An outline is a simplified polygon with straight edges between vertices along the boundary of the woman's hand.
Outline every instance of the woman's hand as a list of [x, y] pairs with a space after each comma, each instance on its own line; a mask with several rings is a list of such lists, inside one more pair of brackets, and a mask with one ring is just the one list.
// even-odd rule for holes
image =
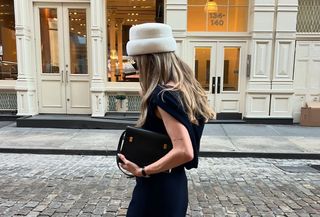
[[121, 159], [123, 163], [120, 163], [120, 166], [124, 169], [131, 173], [135, 176], [138, 177], [142, 177], [142, 172], [140, 167], [134, 163], [126, 159], [124, 155], [120, 154], [118, 154], [119, 158]]

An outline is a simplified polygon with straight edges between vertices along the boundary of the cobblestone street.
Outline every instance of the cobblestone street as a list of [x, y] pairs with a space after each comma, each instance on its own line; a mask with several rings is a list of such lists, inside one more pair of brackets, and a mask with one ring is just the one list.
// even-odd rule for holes
[[[0, 154], [0, 216], [111, 216], [125, 216], [134, 184], [134, 180], [123, 176], [116, 167], [114, 157], [91, 156], [39, 155], [17, 154]], [[192, 170], [187, 173], [189, 181], [189, 201], [188, 216], [194, 217], [199, 216], [315, 216], [320, 216], [320, 172], [306, 165], [311, 164], [320, 164], [319, 160], [286, 160], [239, 158], [201, 158], [199, 170]]]

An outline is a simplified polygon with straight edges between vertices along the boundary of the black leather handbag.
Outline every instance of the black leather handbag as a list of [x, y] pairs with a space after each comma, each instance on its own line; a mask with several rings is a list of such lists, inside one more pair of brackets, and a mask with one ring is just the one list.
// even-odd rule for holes
[[[128, 126], [121, 136], [119, 140], [118, 148], [117, 149], [117, 153], [123, 154], [127, 159], [136, 164], [140, 167], [146, 166], [156, 161], [161, 158], [169, 152], [172, 148], [172, 144], [171, 140], [169, 136], [140, 128]], [[128, 176], [132, 177], [132, 175], [125, 172], [118, 164], [122, 162], [117, 155], [116, 158], [117, 164], [120, 170]]]

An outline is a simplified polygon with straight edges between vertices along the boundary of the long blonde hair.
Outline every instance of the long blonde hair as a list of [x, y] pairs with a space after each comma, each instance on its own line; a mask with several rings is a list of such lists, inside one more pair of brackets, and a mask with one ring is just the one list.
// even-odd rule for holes
[[148, 54], [133, 56], [140, 72], [140, 84], [142, 89], [141, 110], [141, 114], [137, 124], [137, 126], [142, 126], [145, 122], [147, 114], [148, 100], [153, 91], [158, 84], [163, 85], [167, 84], [169, 82], [173, 82], [175, 85], [164, 90], [169, 90], [180, 91], [181, 101], [182, 99], [184, 107], [189, 119], [193, 123], [198, 124], [197, 117], [202, 116], [207, 121], [213, 118], [214, 114], [213, 110], [209, 107], [206, 94], [199, 83], [195, 78], [191, 68], [184, 62], [173, 52], [167, 52], [163, 53]]

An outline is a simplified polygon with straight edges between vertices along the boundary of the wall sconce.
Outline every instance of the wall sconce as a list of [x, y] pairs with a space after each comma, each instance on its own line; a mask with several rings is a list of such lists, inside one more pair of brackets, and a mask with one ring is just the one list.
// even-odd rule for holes
[[212, 0], [208, 0], [205, 7], [205, 11], [207, 11], [209, 13], [213, 13], [218, 11], [218, 6], [216, 2]]

